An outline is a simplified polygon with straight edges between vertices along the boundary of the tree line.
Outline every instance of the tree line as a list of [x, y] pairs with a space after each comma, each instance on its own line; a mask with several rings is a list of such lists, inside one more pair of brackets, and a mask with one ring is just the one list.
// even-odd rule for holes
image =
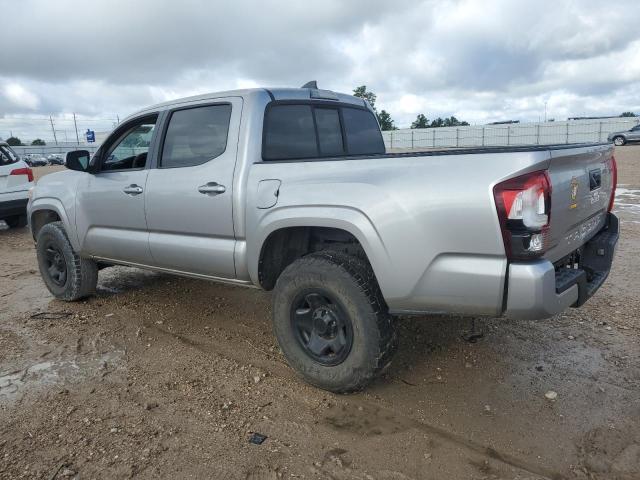
[[[366, 99], [373, 109], [376, 115], [382, 131], [393, 130], [399, 130], [389, 113], [383, 109], [378, 113], [375, 105], [377, 97], [375, 93], [367, 90], [365, 84], [352, 90], [355, 97]], [[440, 117], [430, 121], [424, 114], [420, 113], [412, 123], [410, 128], [415, 129], [445, 127], [470, 126], [468, 122], [459, 120], [454, 116], [449, 117], [444, 119]], [[15, 136], [11, 136], [5, 141], [11, 146], [23, 146], [22, 140]], [[31, 146], [45, 146], [46, 142], [39, 137], [31, 142]], [[619, 114], [619, 117], [638, 117], [636, 113], [629, 111]]]
[[[366, 99], [373, 109], [376, 115], [382, 131], [393, 130], [397, 130], [398, 128], [391, 116], [387, 111], [383, 109], [378, 113], [375, 105], [377, 97], [375, 93], [367, 90], [365, 85], [361, 85], [353, 90], [354, 96], [361, 98]], [[424, 128], [444, 127], [463, 126], [469, 126], [468, 122], [459, 120], [454, 116], [443, 118], [439, 117], [433, 120], [429, 121], [423, 113], [417, 115], [416, 120], [411, 125], [411, 129]]]
[[[15, 136], [10, 136], [5, 142], [11, 146], [25, 146], [19, 138]], [[38, 139], [33, 140], [30, 145], [35, 146], [45, 146], [46, 142], [40, 138], [36, 138]]]
[[[382, 131], [391, 130], [397, 130], [398, 128], [391, 116], [384, 108], [379, 113], [376, 108], [375, 104], [377, 97], [375, 93], [367, 90], [365, 85], [361, 85], [353, 90], [354, 96], [367, 100], [376, 114]], [[420, 113], [412, 123], [410, 127], [412, 129], [446, 127], [469, 126], [469, 122], [458, 120], [454, 115], [447, 118], [443, 118], [439, 117], [430, 121], [424, 114]], [[636, 113], [629, 111], [619, 114], [619, 117], [638, 117]]]

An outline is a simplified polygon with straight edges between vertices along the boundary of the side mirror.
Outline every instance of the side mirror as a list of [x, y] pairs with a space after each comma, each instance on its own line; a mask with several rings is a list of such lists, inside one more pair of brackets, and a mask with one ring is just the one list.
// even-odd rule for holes
[[90, 153], [86, 150], [76, 150], [74, 151], [67, 152], [65, 162], [68, 169], [85, 172], [88, 170], [90, 158]]

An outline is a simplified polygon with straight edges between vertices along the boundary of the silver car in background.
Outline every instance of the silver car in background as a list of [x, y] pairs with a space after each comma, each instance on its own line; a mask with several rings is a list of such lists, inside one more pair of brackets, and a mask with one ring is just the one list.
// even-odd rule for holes
[[640, 142], [640, 124], [639, 124], [627, 131], [620, 132], [616, 132], [609, 134], [607, 138], [608, 142], [613, 142], [617, 146], [621, 146], [627, 144], [627, 143]]

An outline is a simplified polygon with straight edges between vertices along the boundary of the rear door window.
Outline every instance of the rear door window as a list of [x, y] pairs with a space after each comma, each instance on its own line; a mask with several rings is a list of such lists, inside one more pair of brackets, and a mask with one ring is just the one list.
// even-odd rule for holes
[[376, 154], [385, 153], [385, 149], [383, 139], [376, 120], [373, 114], [368, 110], [352, 108], [343, 108], [342, 111], [347, 143], [347, 147], [349, 155], [370, 154]]
[[168, 126], [163, 146], [160, 167], [166, 168], [188, 167], [202, 164], [221, 155], [226, 149], [232, 106], [228, 104], [219, 104], [178, 110], [172, 113]]

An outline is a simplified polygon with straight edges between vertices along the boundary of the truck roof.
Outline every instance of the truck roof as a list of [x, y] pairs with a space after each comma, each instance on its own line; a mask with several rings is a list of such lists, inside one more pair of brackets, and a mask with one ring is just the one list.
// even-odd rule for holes
[[266, 95], [270, 96], [272, 100], [308, 100], [312, 99], [325, 100], [331, 100], [361, 106], [369, 106], [364, 99], [355, 96], [321, 89], [309, 88], [250, 88], [207, 93], [198, 95], [180, 98], [156, 104], [140, 110], [128, 116], [127, 118], [138, 115], [145, 112], [170, 107], [174, 105], [232, 96], [239, 97], [248, 97], [254, 95]]

